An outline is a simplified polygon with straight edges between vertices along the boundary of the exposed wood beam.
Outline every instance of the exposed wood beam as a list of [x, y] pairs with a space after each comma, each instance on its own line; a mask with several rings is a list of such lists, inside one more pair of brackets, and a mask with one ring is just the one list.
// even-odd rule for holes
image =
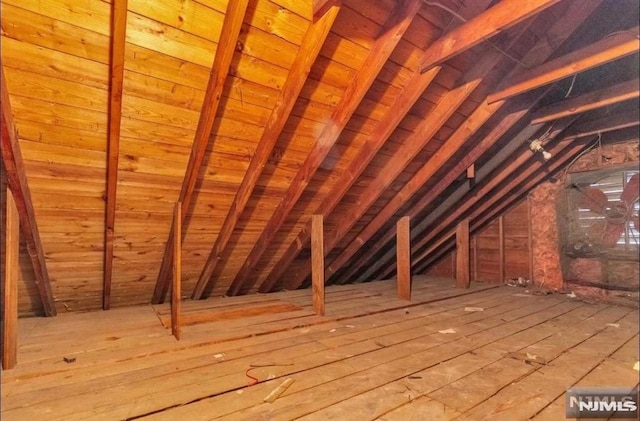
[[[560, 0], [503, 0], [475, 18], [456, 29], [446, 36], [433, 43], [426, 52], [421, 67], [422, 73], [435, 66], [475, 46], [501, 32], [557, 3]], [[426, 0], [424, 4], [433, 5], [438, 3]]]
[[[533, 95], [529, 97], [523, 97], [516, 107], [514, 112], [510, 114], [485, 138], [472, 149], [470, 153], [457, 164], [448, 176], [439, 181], [432, 191], [422, 197], [409, 215], [414, 217], [452, 183], [463, 171], [483, 154], [511, 127], [539, 100], [540, 96]], [[539, 41], [523, 59], [530, 63], [543, 63], [554, 51], [554, 46], [562, 45], [571, 35], [599, 5], [600, 1], [588, 2], [590, 3], [576, 2], [571, 3], [560, 20], [549, 29], [547, 39]], [[379, 229], [383, 227], [392, 215], [387, 214], [381, 215], [384, 209], [358, 235], [328, 267], [336, 271], [346, 263]], [[427, 181], [432, 169], [422, 169], [412, 180], [407, 188], [402, 190], [404, 197], [399, 195], [398, 201], [403, 202], [416, 192], [409, 193], [413, 186], [422, 186], [420, 179]], [[384, 241], [380, 241], [374, 249], [369, 248], [373, 254], [394, 237], [391, 228], [384, 237]], [[366, 258], [362, 256], [343, 279], [348, 279], [363, 263]], [[521, 70], [515, 69], [509, 73], [510, 77], [520, 74]], [[385, 208], [389, 207], [388, 212], [396, 206], [390, 203]], [[485, 102], [480, 107], [489, 107], [492, 105]]]
[[609, 87], [599, 89], [585, 94], [548, 105], [539, 109], [532, 114], [532, 124], [536, 124], [554, 120], [571, 115], [583, 113], [592, 110], [612, 105], [624, 101], [640, 97], [640, 81], [636, 78], [628, 81]]
[[2, 366], [3, 370], [14, 368], [17, 362], [17, 342], [18, 300], [19, 254], [19, 248], [20, 232], [18, 211], [12, 193], [4, 185], [3, 201], [4, 205], [2, 222], [3, 238], [2, 244], [4, 257], [2, 279], [3, 286], [2, 325]]
[[111, 46], [110, 69], [109, 110], [107, 156], [106, 181], [106, 198], [104, 252], [103, 285], [103, 299], [102, 306], [105, 311], [110, 308], [114, 243], [115, 217], [118, 174], [119, 146], [121, 119], [123, 86], [125, 44], [126, 36], [127, 0], [114, 0], [112, 4], [111, 21]]
[[[198, 176], [207, 148], [229, 70], [249, 0], [230, 0], [227, 6], [220, 37], [212, 67], [192, 148], [178, 201], [182, 204], [181, 217], [181, 225], [183, 224], [189, 210]], [[172, 269], [172, 261], [175, 233], [175, 228], [172, 224], [164, 252], [161, 266], [152, 299], [153, 304], [163, 302], [168, 289], [168, 282]]]
[[[375, 133], [369, 138], [335, 184], [335, 186], [318, 207], [316, 213], [322, 212], [325, 217], [329, 216], [376, 155], [402, 120], [440, 71], [442, 67], [435, 67], [428, 72], [422, 73], [416, 70], [406, 84], [407, 88], [395, 99], [394, 103], [380, 121], [376, 127]], [[262, 293], [271, 291], [300, 252], [309, 242], [310, 221], [292, 243], [269, 274], [259, 289]], [[474, 2], [461, 13], [470, 16], [474, 16], [481, 12], [488, 5], [489, 1], [483, 0]], [[447, 27], [445, 33], [452, 29]], [[455, 28], [454, 23], [450, 27]]]
[[[487, 196], [483, 202], [474, 211], [469, 217], [473, 222], [470, 231], [472, 233], [478, 230], [498, 215], [502, 214], [519, 202], [521, 196], [548, 177], [554, 174], [559, 170], [571, 159], [585, 149], [585, 142], [579, 141], [571, 144], [571, 141], [564, 140], [566, 148], [556, 151], [556, 159], [546, 167], [539, 162], [536, 169], [537, 174], [529, 179], [525, 184], [518, 186], [517, 183], [511, 183], [511, 190], [506, 197], [502, 191]], [[424, 270], [431, 264], [438, 260], [446, 251], [448, 246], [444, 246], [450, 241], [454, 234], [453, 230], [446, 232], [445, 227], [436, 227], [435, 229], [439, 230], [437, 236], [439, 241], [418, 255], [416, 270]], [[491, 209], [490, 213], [483, 216], [480, 215], [488, 209]], [[500, 203], [495, 207], [496, 201]], [[510, 198], [505, 201], [505, 197]]]
[[313, 0], [313, 8], [312, 13], [313, 19], [312, 19], [314, 23], [318, 21], [324, 17], [333, 7], [340, 7], [343, 0]]
[[398, 296], [400, 299], [411, 300], [411, 257], [410, 234], [410, 218], [406, 216], [399, 219], [396, 225], [396, 237], [397, 239], [396, 244], [397, 288]]
[[[481, 61], [468, 72], [461, 76], [458, 86], [445, 93], [437, 104], [414, 130], [412, 134], [406, 139], [403, 146], [384, 166], [361, 194], [359, 203], [342, 216], [332, 231], [325, 238], [325, 253], [329, 253], [357, 222], [420, 152], [432, 139], [464, 102], [480, 84], [502, 57], [499, 53], [493, 52], [484, 56]], [[475, 130], [481, 126], [494, 111], [495, 104], [485, 108], [480, 108], [483, 113], [474, 113], [464, 125], [464, 129], [459, 129], [435, 155], [429, 162], [442, 159], [442, 163], [462, 145]], [[303, 282], [309, 273], [308, 266], [304, 265], [297, 273], [288, 275], [287, 289], [295, 289]], [[332, 262], [327, 269], [327, 277], [332, 275], [340, 268]], [[410, 197], [397, 195], [396, 203], [400, 206]]]
[[181, 206], [180, 202], [177, 202], [174, 209], [174, 214], [175, 238], [173, 252], [173, 270], [172, 283], [171, 306], [171, 327], [172, 333], [176, 340], [180, 340], [181, 336], [181, 254], [182, 250], [181, 219]]
[[[477, 160], [485, 153], [520, 120], [528, 113], [528, 108], [545, 95], [546, 91], [539, 95], [526, 98], [511, 106], [512, 111], [502, 117], [496, 126], [478, 142], [474, 142], [474, 147], [458, 161], [450, 171], [435, 184], [428, 194], [422, 195], [407, 213], [411, 218], [415, 218], [435, 200], [456, 180], [466, 167]], [[362, 268], [369, 262], [368, 254], [360, 256], [355, 262], [350, 263], [350, 268], [341, 278], [339, 284], [350, 280], [354, 274], [362, 272]], [[393, 240], [394, 230], [390, 227], [386, 233], [373, 244], [368, 244], [367, 248], [374, 254], [385, 248], [388, 243]], [[342, 253], [346, 253], [341, 262], [335, 263], [342, 265], [358, 251], [355, 244], [350, 244]], [[375, 234], [374, 230], [378, 229], [378, 224], [369, 225], [358, 235], [362, 238], [369, 238]], [[381, 217], [379, 222], [383, 222]]]
[[296, 175], [283, 199], [238, 273], [228, 290], [226, 294], [232, 296], [238, 294], [242, 288], [250, 289], [256, 279], [249, 280], [250, 285], [246, 284], [251, 270], [257, 263], [311, 180], [317, 169], [324, 160], [370, 87], [419, 10], [421, 2], [417, 0], [402, 0], [396, 6], [384, 25], [379, 36], [373, 43], [367, 57], [345, 90], [342, 98], [334, 110], [331, 117], [318, 138], [314, 147]]
[[57, 313], [51, 288], [51, 284], [46, 264], [45, 257], [37, 224], [29, 187], [27, 181], [26, 173], [18, 140], [18, 134], [14, 125], [10, 102], [3, 68], [1, 68], [1, 85], [0, 90], [2, 114], [2, 130], [0, 138], [2, 158], [8, 181], [8, 185], [14, 197], [20, 218], [20, 226], [27, 246], [28, 252], [34, 271], [35, 280], [39, 295], [42, 302], [44, 312], [46, 316], [55, 316]]
[[626, 128], [636, 126], [640, 123], [640, 117], [638, 114], [638, 108], [636, 108], [616, 113], [574, 125], [567, 133], [567, 137], [575, 138], [591, 136], [600, 133], [609, 132]]
[[538, 66], [512, 78], [507, 78], [503, 85], [494, 93], [488, 96], [488, 102], [503, 100], [587, 70], [610, 62], [638, 52], [638, 27], [629, 30], [614, 34], [588, 46]]
[[[490, 196], [486, 196], [483, 202], [474, 206], [474, 212], [468, 217], [473, 220], [471, 232], [475, 232], [499, 215], [503, 214], [518, 203], [520, 198], [540, 183], [554, 175], [560, 170], [564, 169], [568, 163], [572, 160], [597, 138], [592, 137], [589, 141], [582, 139], [565, 138], [561, 141], [548, 165], [543, 165], [539, 162], [535, 163], [537, 170], [533, 176], [527, 178], [523, 184], [518, 184], [512, 181], [511, 191], [507, 193], [501, 190], [493, 192]], [[454, 236], [454, 231], [449, 231], [443, 235], [444, 229], [434, 234], [439, 240], [425, 251], [421, 253], [419, 258], [421, 262], [416, 265], [416, 272], [423, 271], [431, 264], [437, 261], [446, 251], [446, 247], [442, 247]], [[603, 134], [602, 142], [616, 142], [637, 140], [637, 130], [623, 129]], [[559, 150], [562, 143], [569, 144], [566, 148]]]
[[469, 219], [465, 219], [458, 224], [456, 230], [456, 286], [459, 288], [469, 288], [470, 284], [470, 261], [469, 230]]
[[225, 248], [244, 210], [253, 190], [284, 127], [309, 74], [312, 67], [339, 12], [339, 7], [333, 7], [309, 27], [279, 97], [267, 122], [262, 136], [232, 204], [192, 293], [192, 299], [200, 299], [213, 274], [221, 253]]
[[319, 315], [325, 315], [324, 289], [325, 285], [324, 268], [324, 255], [323, 246], [324, 242], [323, 237], [323, 215], [312, 215], [312, 239], [311, 243], [312, 265], [312, 299], [314, 312]]
[[[462, 217], [474, 218], [498, 201], [508, 197], [513, 189], [531, 177], [538, 170], [543, 167], [549, 168], [556, 160], [550, 163], [545, 163], [535, 157], [533, 152], [523, 148], [515, 153], [513, 158], [492, 173], [477, 191], [471, 192], [459, 205], [434, 227], [430, 228], [428, 233], [415, 245], [417, 250], [423, 249], [440, 234]], [[571, 144], [572, 139], [563, 139], [548, 149], [554, 156], [559, 154]], [[414, 259], [415, 264], [427, 257], [426, 253], [420, 253]], [[583, 145], [580, 141], [577, 146], [581, 149]], [[471, 214], [467, 216], [464, 215], [471, 210]], [[506, 181], [506, 184], [499, 187], [501, 183]]]

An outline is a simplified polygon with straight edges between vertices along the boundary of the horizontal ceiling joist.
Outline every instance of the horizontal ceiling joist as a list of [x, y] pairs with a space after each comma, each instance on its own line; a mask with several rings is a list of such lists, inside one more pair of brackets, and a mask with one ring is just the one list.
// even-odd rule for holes
[[493, 102], [506, 99], [528, 91], [560, 80], [638, 52], [639, 47], [638, 38], [638, 27], [613, 34], [593, 44], [555, 59], [526, 71], [511, 78], [507, 78], [502, 86], [487, 98], [489, 102]]
[[[438, 65], [454, 56], [467, 50], [494, 36], [557, 3], [560, 0], [530, 0], [526, 1], [516, 0], [503, 0], [467, 23], [452, 31], [444, 37], [433, 43], [425, 53], [420, 70], [425, 72], [434, 66]], [[425, 4], [435, 6], [439, 3], [425, 0]]]
[[638, 79], [634, 79], [613, 86], [600, 89], [542, 107], [532, 114], [532, 125], [554, 120], [571, 115], [578, 114], [604, 107], [613, 105], [617, 103], [640, 97], [640, 83]]

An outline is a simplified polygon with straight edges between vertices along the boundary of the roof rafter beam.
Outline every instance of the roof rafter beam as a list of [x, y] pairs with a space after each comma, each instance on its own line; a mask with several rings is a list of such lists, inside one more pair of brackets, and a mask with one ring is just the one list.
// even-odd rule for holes
[[488, 102], [493, 102], [503, 100], [573, 75], [627, 56], [639, 51], [638, 40], [639, 35], [638, 27], [608, 36], [599, 41], [588, 46], [550, 61], [505, 80], [504, 84], [488, 97]]
[[[538, 42], [523, 59], [529, 63], [543, 63], [554, 51], [554, 46], [561, 45], [598, 6], [600, 1], [586, 3], [580, 2], [575, 2], [569, 5], [562, 18], [548, 32], [549, 38]], [[334, 273], [352, 257], [386, 222], [393, 214], [382, 216], [380, 212], [358, 235], [328, 266], [327, 270]], [[483, 115], [484, 122], [490, 117], [489, 113], [496, 113], [506, 101], [499, 101], [497, 107], [484, 101], [473, 114]], [[447, 142], [458, 144], [457, 135], [454, 133]], [[387, 205], [382, 211], [390, 212], [396, 205]], [[512, 124], [504, 128], [504, 132], [518, 121], [519, 117], [513, 119]], [[516, 68], [509, 75], [516, 75], [520, 73], [520, 69]], [[464, 168], [460, 166], [457, 170], [462, 171], [468, 166], [466, 162]], [[467, 133], [466, 140], [473, 134], [477, 128], [473, 132]], [[403, 197], [403, 202], [410, 199], [410, 196]], [[415, 186], [420, 184], [417, 180], [411, 184]], [[433, 199], [435, 196], [428, 194], [427, 196]], [[439, 186], [444, 189], [448, 186], [443, 185]], [[462, 126], [465, 130], [469, 127]], [[409, 193], [405, 191], [405, 196]], [[431, 171], [426, 169], [423, 171]]]
[[[389, 111], [383, 117], [376, 127], [374, 135], [369, 138], [358, 154], [343, 173], [333, 189], [325, 198], [315, 213], [322, 213], [326, 219], [339, 203], [376, 155], [405, 116], [441, 70], [441, 66], [438, 66], [425, 73], [415, 71], [406, 85], [408, 87], [395, 100]], [[268, 292], [273, 289], [302, 249], [310, 241], [311, 221], [309, 221], [306, 226], [288, 248], [260, 287], [260, 292]], [[466, 15], [473, 16], [478, 14], [489, 4], [488, 0], [474, 2], [462, 12]]]
[[114, 245], [114, 238], [119, 152], [119, 146], [121, 119], [123, 86], [125, 45], [126, 37], [127, 0], [114, 0], [112, 4], [111, 21], [111, 49], [110, 72], [108, 140], [107, 151], [106, 186], [106, 201], [104, 246], [103, 295], [102, 306], [104, 310], [109, 309], [111, 304], [111, 291]]
[[[483, 13], [432, 44], [425, 53], [420, 71], [424, 72], [437, 65], [479, 44], [487, 39], [557, 3], [560, 0], [529, 0], [525, 1], [511, 0], [503, 0]], [[439, 4], [434, 2], [425, 0], [425, 4], [434, 6]]]
[[[251, 269], [255, 266], [311, 180], [316, 171], [330, 151], [382, 68], [409, 26], [421, 6], [421, 0], [401, 0], [395, 7], [383, 27], [380, 34], [373, 43], [367, 57], [347, 87], [341, 100], [335, 108], [329, 121], [318, 138], [315, 146], [296, 175], [283, 199], [259, 239], [242, 266], [228, 290], [226, 295], [237, 295], [248, 280]], [[252, 279], [250, 288], [256, 280]]]
[[[190, 208], [193, 195], [198, 176], [207, 148], [229, 70], [248, 4], [248, 0], [230, 0], [228, 4], [210, 75], [194, 140], [178, 200], [182, 205], [180, 221], [183, 225]], [[153, 304], [163, 302], [169, 287], [169, 281], [172, 271], [174, 239], [174, 228], [173, 223], [165, 248], [162, 262], [152, 300]]]
[[225, 248], [247, 204], [252, 192], [285, 125], [314, 63], [339, 12], [340, 7], [333, 7], [318, 20], [310, 25], [304, 38], [282, 90], [266, 125], [262, 136], [232, 204], [192, 293], [193, 300], [202, 298], [205, 288], [213, 274], [221, 253]]
[[34, 272], [35, 280], [39, 296], [46, 316], [55, 316], [57, 313], [53, 296], [50, 280], [36, 218], [23, 160], [18, 139], [18, 134], [14, 124], [4, 70], [0, 64], [1, 121], [0, 149], [8, 181], [8, 185], [13, 195], [18, 211], [20, 222], [20, 227], [24, 237]]
[[603, 88], [578, 96], [560, 101], [541, 108], [532, 114], [532, 124], [536, 124], [554, 120], [571, 115], [578, 114], [619, 103], [628, 100], [640, 97], [640, 83], [636, 77], [635, 79], [628, 81], [609, 87]]
[[[547, 166], [538, 163], [536, 170], [537, 174], [533, 175], [529, 180], [520, 186], [515, 182], [510, 183], [511, 192], [510, 195], [513, 199], [504, 201], [504, 197], [500, 192], [496, 192], [487, 197], [484, 203], [476, 209], [470, 217], [473, 221], [471, 229], [472, 232], [476, 231], [492, 219], [505, 212], [518, 201], [521, 196], [536, 185], [563, 168], [564, 165], [571, 159], [584, 150], [588, 145], [584, 142], [572, 142], [566, 139], [561, 141], [558, 146], [565, 146], [561, 151], [559, 147], [555, 149], [555, 160]], [[445, 227], [439, 231], [438, 237], [438, 241], [421, 253], [414, 261], [416, 270], [424, 270], [429, 264], [432, 257], [440, 258], [432, 255], [440, 248], [449, 241], [453, 239], [454, 231], [449, 229], [444, 236]], [[482, 215], [495, 201], [502, 199], [502, 203], [486, 214]]]

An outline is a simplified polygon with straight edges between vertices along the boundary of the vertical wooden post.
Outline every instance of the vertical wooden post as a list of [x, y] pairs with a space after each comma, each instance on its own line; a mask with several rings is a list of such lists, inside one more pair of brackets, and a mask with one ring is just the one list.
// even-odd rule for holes
[[505, 283], [505, 245], [504, 222], [504, 218], [502, 214], [498, 219], [498, 224], [499, 246], [499, 263], [498, 267], [499, 271], [498, 275], [498, 279], [500, 283]]
[[410, 218], [407, 216], [403, 216], [397, 223], [396, 229], [397, 229], [396, 238], [397, 242], [396, 246], [397, 262], [396, 266], [397, 274], [397, 289], [398, 297], [402, 299], [409, 300], [411, 299], [411, 275], [410, 252]]
[[469, 242], [469, 220], [465, 219], [458, 224], [456, 231], [456, 286], [460, 288], [469, 288], [470, 284], [470, 272], [469, 249], [470, 251]]
[[471, 280], [473, 281], [477, 281], [478, 279], [478, 254], [477, 239], [477, 235], [471, 239], [472, 244], [471, 246], [473, 250], [473, 259], [472, 266], [473, 264], [472, 276]]
[[174, 229], [173, 266], [173, 276], [171, 300], [171, 326], [173, 336], [178, 340], [180, 340], [181, 330], [180, 318], [181, 296], [181, 241], [182, 237], [181, 232], [181, 203], [177, 202], [175, 206], [173, 223]]
[[312, 279], [313, 307], [314, 311], [319, 315], [325, 315], [324, 287], [325, 285], [324, 278], [324, 250], [323, 227], [323, 215], [312, 215], [311, 247]]
[[6, 370], [15, 367], [17, 360], [17, 329], [18, 309], [17, 286], [19, 271], [19, 217], [16, 205], [12, 194], [10, 190], [6, 188], [6, 211], [4, 215], [4, 245], [5, 254], [3, 280], [4, 278], [3, 299], [4, 303], [3, 310], [2, 349], [2, 368]]

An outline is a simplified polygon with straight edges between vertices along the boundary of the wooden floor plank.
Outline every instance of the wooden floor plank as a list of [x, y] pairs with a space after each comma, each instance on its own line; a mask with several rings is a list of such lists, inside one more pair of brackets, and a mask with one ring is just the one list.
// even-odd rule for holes
[[[144, 306], [81, 314], [63, 314], [55, 320], [20, 319], [21, 344], [18, 367], [2, 376], [2, 419], [166, 419], [296, 419], [346, 419], [417, 419], [435, 419], [538, 416], [542, 419], [557, 416], [565, 386], [591, 381], [608, 382], [607, 372], [621, 379], [637, 350], [637, 311], [622, 307], [587, 304], [560, 295], [540, 296], [522, 294], [524, 290], [474, 283], [469, 290], [456, 289], [453, 280], [418, 277], [411, 302], [397, 299], [394, 281], [326, 288], [327, 317], [312, 314], [310, 291], [300, 290], [184, 303], [184, 312], [199, 322], [184, 328], [182, 341], [175, 342], [160, 321], [167, 314], [165, 306]], [[520, 385], [527, 390], [539, 390], [543, 376], [553, 381], [540, 397], [529, 394], [524, 409], [515, 410], [504, 391]], [[506, 354], [531, 352], [551, 362], [545, 366], [529, 365]], [[287, 378], [296, 380], [274, 403], [263, 403], [263, 399]], [[250, 374], [260, 380], [254, 386], [245, 372], [254, 364], [285, 364], [252, 368]], [[593, 347], [596, 360], [582, 362]], [[564, 370], [576, 360], [582, 369]], [[64, 363], [63, 356], [75, 356], [75, 363]], [[452, 328], [455, 334], [439, 333]], [[484, 311], [467, 311], [472, 306]]]

